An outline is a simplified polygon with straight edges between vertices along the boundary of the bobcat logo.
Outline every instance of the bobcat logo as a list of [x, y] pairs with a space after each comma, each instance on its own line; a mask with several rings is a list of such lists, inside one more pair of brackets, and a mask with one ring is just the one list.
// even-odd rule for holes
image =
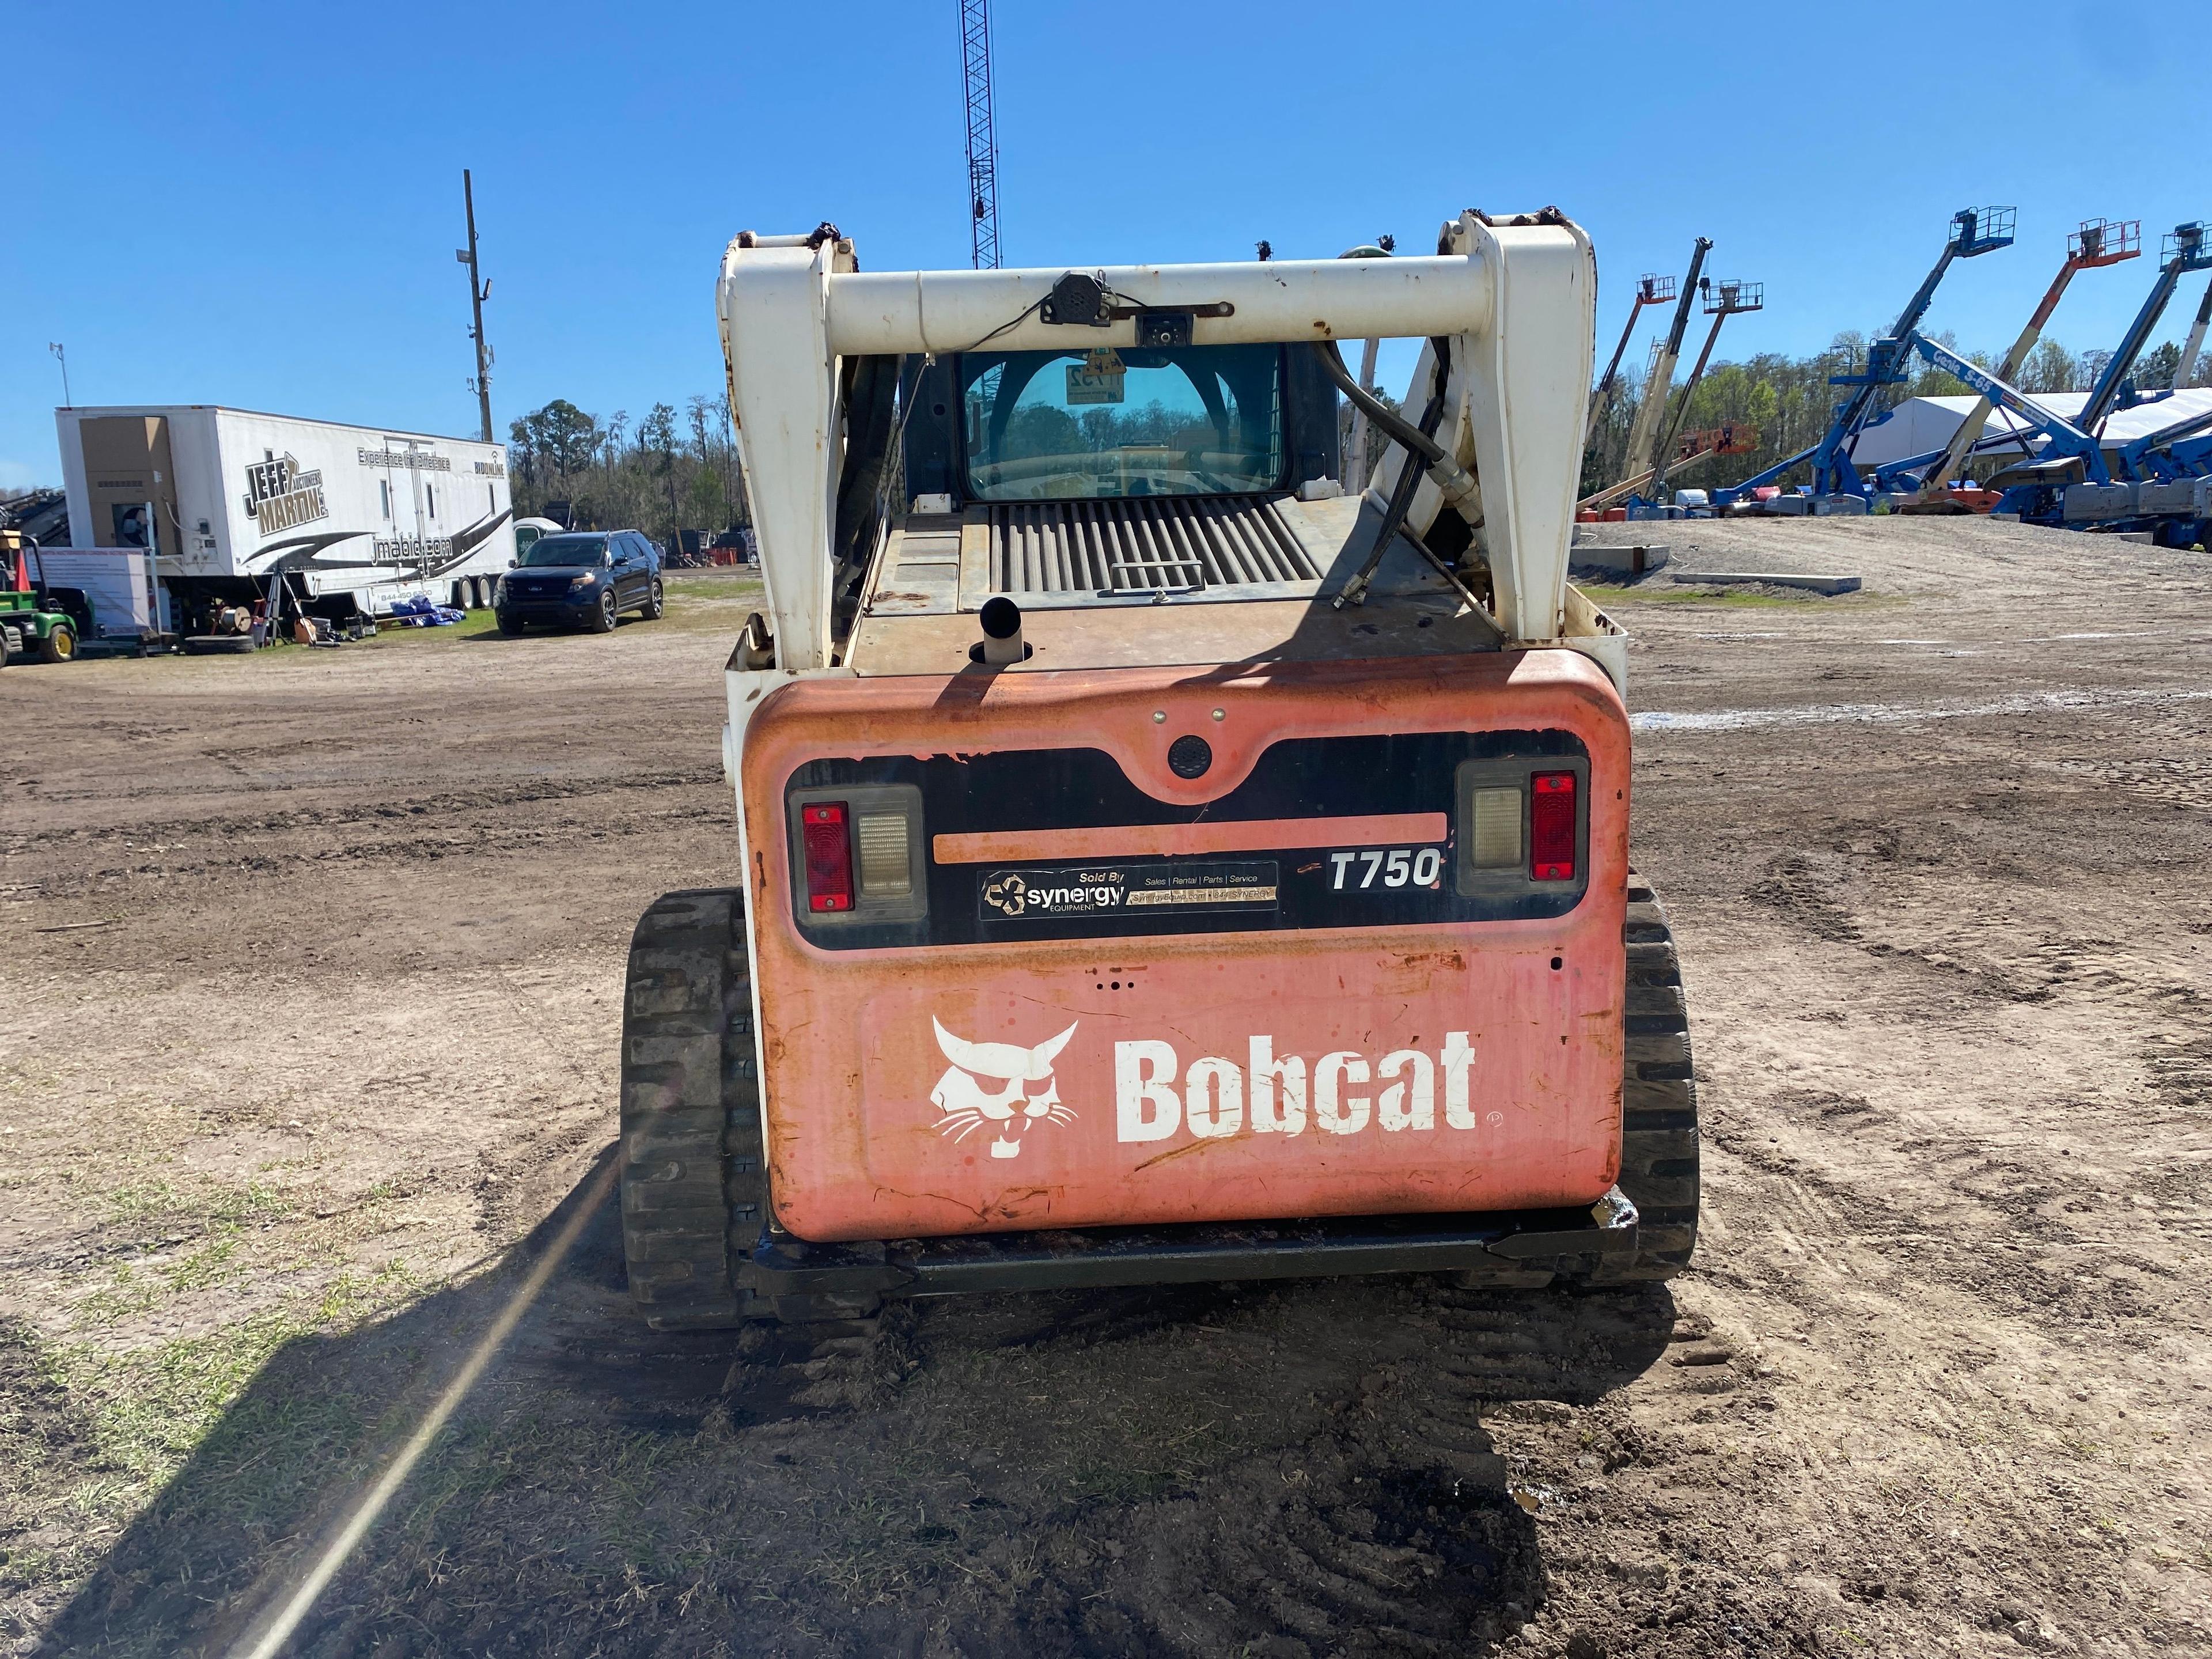
[[[943, 1114], [935, 1127], [958, 1142], [988, 1122], [997, 1130], [988, 1146], [994, 1159], [1012, 1159], [1018, 1155], [1026, 1127], [1036, 1121], [1073, 1122], [1076, 1115], [1060, 1101], [1052, 1063], [1076, 1031], [1076, 1024], [1034, 1048], [995, 1042], [971, 1042], [955, 1036], [933, 1018], [938, 1045], [951, 1064], [931, 1092], [930, 1102]], [[978, 1078], [1000, 1085], [995, 1091], [987, 1090]]]

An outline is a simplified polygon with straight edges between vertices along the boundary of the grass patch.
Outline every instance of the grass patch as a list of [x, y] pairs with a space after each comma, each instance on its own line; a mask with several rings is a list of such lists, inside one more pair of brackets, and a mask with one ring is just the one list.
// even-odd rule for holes
[[707, 599], [752, 599], [764, 595], [764, 584], [759, 574], [752, 569], [721, 568], [670, 572], [664, 574], [664, 589], [668, 595]]
[[100, 1195], [108, 1216], [145, 1240], [158, 1234], [161, 1243], [191, 1247], [165, 1263], [125, 1262], [117, 1265], [108, 1283], [82, 1298], [71, 1310], [72, 1323], [82, 1330], [146, 1312], [177, 1295], [211, 1289], [244, 1274], [250, 1264], [240, 1253], [241, 1237], [250, 1224], [264, 1225], [292, 1213], [293, 1206], [275, 1188], [256, 1181], [241, 1188], [209, 1180], [181, 1187], [175, 1182], [157, 1179], [125, 1184]]
[[[43, 1336], [23, 1322], [0, 1319], [0, 1596], [71, 1589], [104, 1565], [120, 1587], [143, 1585], [139, 1633], [115, 1650], [153, 1655], [179, 1651], [175, 1635], [201, 1607], [246, 1584], [261, 1553], [296, 1534], [330, 1496], [353, 1489], [362, 1453], [388, 1443], [416, 1409], [424, 1355], [417, 1343], [390, 1343], [375, 1322], [418, 1292], [415, 1278], [397, 1262], [369, 1275], [350, 1274], [220, 1328], [129, 1351]], [[180, 1287], [231, 1269], [235, 1242], [227, 1240], [158, 1271], [128, 1277], [125, 1287], [169, 1280]]]
[[149, 1310], [174, 1294], [212, 1288], [241, 1274], [246, 1265], [238, 1260], [238, 1238], [227, 1235], [171, 1262], [144, 1272], [129, 1263], [118, 1265], [110, 1284], [77, 1303], [72, 1318], [79, 1326], [91, 1321], [102, 1323]]
[[208, 1179], [186, 1190], [167, 1179], [133, 1182], [110, 1189], [101, 1199], [112, 1218], [124, 1222], [198, 1221], [204, 1224], [238, 1226], [251, 1221], [273, 1221], [289, 1215], [292, 1206], [273, 1186], [256, 1182], [241, 1188]]
[[757, 574], [726, 570], [674, 572], [663, 579], [667, 599], [666, 624], [680, 629], [733, 634], [741, 627], [747, 613], [765, 607], [765, 588]]
[[196, 1449], [272, 1354], [283, 1344], [313, 1334], [314, 1324], [291, 1310], [268, 1310], [216, 1332], [119, 1354], [94, 1354], [73, 1347], [57, 1350], [56, 1363], [74, 1395], [90, 1407], [95, 1445], [106, 1462], [145, 1481], [162, 1480]]
[[488, 607], [475, 607], [466, 610], [463, 622], [442, 627], [404, 627], [380, 629], [373, 640], [349, 643], [349, 649], [354, 645], [390, 645], [416, 639], [447, 641], [497, 633], [495, 611]]
[[[246, 1446], [269, 1436], [271, 1446], [326, 1438], [334, 1425], [356, 1425], [358, 1414], [342, 1402], [343, 1390], [271, 1390], [246, 1400], [248, 1386], [275, 1354], [288, 1344], [351, 1331], [416, 1292], [416, 1280], [404, 1265], [394, 1262], [366, 1277], [341, 1273], [318, 1296], [255, 1313], [215, 1331], [118, 1353], [83, 1344], [47, 1344], [42, 1349], [43, 1368], [87, 1415], [98, 1462], [146, 1485], [166, 1480], [221, 1425], [225, 1435]], [[203, 1257], [228, 1261], [228, 1246], [221, 1252], [201, 1251], [160, 1273], [175, 1288], [202, 1268]], [[283, 1462], [295, 1463], [301, 1448], [285, 1444]]]
[[294, 1316], [268, 1313], [218, 1332], [131, 1353], [112, 1354], [43, 1339], [19, 1322], [0, 1330], [0, 1360], [11, 1406], [0, 1413], [0, 1592], [68, 1583], [88, 1572], [213, 1433], [236, 1451], [200, 1502], [216, 1504], [241, 1525], [271, 1502], [286, 1503], [302, 1482], [317, 1481], [362, 1437], [361, 1417], [340, 1397], [298, 1390], [280, 1399], [249, 1392], [253, 1379], [274, 1353], [312, 1328]]
[[1764, 609], [1796, 607], [1832, 598], [1806, 591], [1786, 594], [1747, 592], [1739, 589], [1672, 588], [1657, 590], [1621, 586], [1577, 585], [1582, 592], [1601, 607], [1634, 604], [1701, 605], [1738, 609]]

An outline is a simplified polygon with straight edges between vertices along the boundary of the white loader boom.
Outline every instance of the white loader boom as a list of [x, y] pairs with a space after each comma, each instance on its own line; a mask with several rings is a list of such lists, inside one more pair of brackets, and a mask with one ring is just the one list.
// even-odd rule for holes
[[[1124, 312], [1138, 307], [1194, 313], [1193, 345], [1410, 337], [1448, 339], [1452, 368], [1436, 442], [1479, 487], [1473, 550], [1488, 562], [1497, 629], [1510, 649], [1551, 644], [1585, 652], [1621, 681], [1625, 639], [1567, 585], [1569, 548], [1594, 346], [1595, 261], [1587, 235], [1554, 210], [1505, 222], [1468, 212], [1446, 227], [1447, 253], [1431, 257], [1112, 267], [1095, 273]], [[842, 363], [847, 357], [1136, 346], [1133, 313], [1098, 327], [1054, 325], [1039, 312], [1067, 269], [860, 272], [849, 242], [827, 226], [810, 236], [738, 236], [726, 251], [717, 296], [720, 328], [772, 628], [774, 670], [781, 677], [839, 669], [843, 642], [833, 637], [834, 527], [842, 453]], [[1444, 508], [1437, 486], [1425, 477], [1406, 521], [1417, 535]], [[1406, 453], [1395, 447], [1373, 486], [1387, 495]], [[1427, 396], [1432, 354], [1425, 347], [1409, 410]]]

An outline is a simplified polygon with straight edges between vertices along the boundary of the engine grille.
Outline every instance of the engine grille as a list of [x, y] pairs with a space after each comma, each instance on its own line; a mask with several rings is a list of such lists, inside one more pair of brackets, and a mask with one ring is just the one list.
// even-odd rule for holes
[[1213, 586], [1318, 581], [1320, 574], [1267, 496], [1185, 498], [1166, 497], [993, 504], [988, 509], [992, 590], [1010, 594], [1198, 589]]

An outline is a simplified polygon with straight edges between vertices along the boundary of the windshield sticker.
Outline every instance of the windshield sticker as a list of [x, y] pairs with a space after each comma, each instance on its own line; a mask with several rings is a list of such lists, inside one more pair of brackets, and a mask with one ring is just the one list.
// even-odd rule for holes
[[1083, 362], [1067, 366], [1066, 402], [1069, 404], [1120, 404], [1125, 401], [1126, 368], [1119, 354], [1110, 347], [1089, 352]]

